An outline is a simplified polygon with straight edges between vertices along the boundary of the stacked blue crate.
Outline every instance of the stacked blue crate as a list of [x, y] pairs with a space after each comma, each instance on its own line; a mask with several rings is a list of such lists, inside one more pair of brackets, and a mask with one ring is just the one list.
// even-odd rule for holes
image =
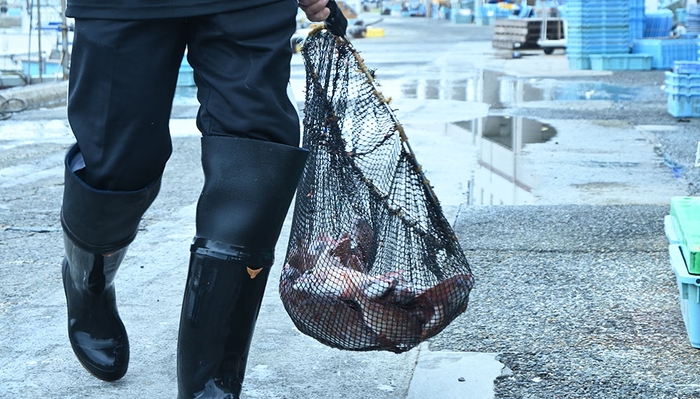
[[689, 7], [686, 16], [686, 20], [685, 25], [687, 33], [690, 35], [698, 36], [700, 33], [700, 5], [693, 5]]
[[475, 22], [478, 25], [494, 25], [497, 18], [498, 19], [503, 19], [513, 17], [513, 11], [505, 8], [500, 7], [499, 4], [484, 4], [484, 5], [476, 9]]
[[650, 70], [653, 58], [651, 55], [643, 54], [624, 54], [594, 54], [590, 55], [591, 70]]
[[634, 43], [634, 40], [639, 39], [644, 37], [645, 17], [645, 0], [630, 0], [630, 17], [629, 15], [630, 23], [630, 43]]
[[675, 61], [673, 71], [664, 72], [666, 76], [665, 85], [665, 89], [667, 97], [668, 113], [675, 117], [700, 117], [700, 62], [696, 61]]
[[644, 38], [633, 41], [632, 53], [636, 54], [641, 53], [653, 55], [652, 69], [670, 70], [676, 61], [698, 61], [698, 42], [697, 37], [700, 32], [700, 6], [695, 5], [688, 8], [686, 23], [687, 34], [677, 37], [671, 37], [671, 33], [674, 15], [673, 11], [666, 9], [646, 13], [645, 20]]
[[698, 61], [698, 40], [694, 38], [644, 38], [635, 41], [633, 47], [633, 53], [638, 54], [648, 54], [653, 56], [652, 65], [652, 69], [670, 70], [675, 61]]
[[625, 54], [630, 53], [630, 42], [631, 2], [637, 0], [624, 0], [612, 2], [605, 0], [572, 0], [567, 2], [566, 8], [567, 14], [567, 55], [570, 69], [591, 69], [590, 55]]
[[673, 27], [674, 13], [668, 9], [659, 9], [661, 10], [647, 12], [645, 15], [643, 37], [648, 38], [667, 37], [671, 36], [671, 31]]

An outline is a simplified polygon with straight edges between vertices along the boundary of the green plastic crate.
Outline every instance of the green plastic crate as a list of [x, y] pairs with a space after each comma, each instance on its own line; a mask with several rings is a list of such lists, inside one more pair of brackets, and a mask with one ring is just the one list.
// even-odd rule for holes
[[689, 274], [700, 274], [700, 197], [672, 197], [670, 203], [670, 213], [674, 228], [684, 256]]

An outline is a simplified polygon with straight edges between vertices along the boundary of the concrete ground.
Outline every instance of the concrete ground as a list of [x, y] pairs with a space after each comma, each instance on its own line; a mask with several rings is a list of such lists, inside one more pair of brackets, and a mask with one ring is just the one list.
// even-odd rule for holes
[[[268, 285], [250, 356], [243, 398], [345, 399], [631, 398], [700, 398], [696, 350], [688, 344], [662, 222], [671, 196], [692, 194], [696, 188], [695, 150], [700, 137], [697, 120], [679, 120], [668, 115], [662, 90], [663, 72], [614, 73], [595, 71], [570, 71], [564, 53], [547, 56], [537, 52], [516, 60], [490, 48], [490, 28], [451, 24], [447, 21], [388, 17], [381, 23], [387, 37], [354, 41], [370, 68], [375, 66], [385, 95], [394, 97], [392, 104], [463, 246], [477, 279], [469, 309], [441, 334], [404, 355], [379, 352], [355, 353], [328, 348], [296, 330], [282, 307], [274, 277]], [[171, 124], [174, 151], [165, 173], [161, 194], [146, 214], [136, 241], [132, 245], [116, 280], [120, 313], [129, 331], [133, 357], [127, 377], [113, 384], [94, 379], [79, 366], [68, 345], [60, 268], [62, 241], [58, 219], [62, 190], [62, 156], [73, 141], [63, 107], [25, 111], [0, 124], [0, 398], [174, 398], [176, 394], [175, 356], [179, 311], [202, 176], [199, 164], [199, 140], [193, 118], [196, 108], [188, 103], [177, 103]], [[601, 84], [629, 86], [646, 95], [633, 99], [597, 98], [594, 93], [614, 90]], [[302, 102], [304, 75], [300, 56], [294, 56], [291, 86], [298, 101]], [[573, 84], [583, 82], [589, 99], [565, 100], [550, 94]], [[532, 140], [529, 119], [558, 132], [550, 140]], [[488, 115], [513, 120], [510, 130], [491, 131], [482, 118]], [[272, 275], [279, 276], [291, 219], [285, 223]]]

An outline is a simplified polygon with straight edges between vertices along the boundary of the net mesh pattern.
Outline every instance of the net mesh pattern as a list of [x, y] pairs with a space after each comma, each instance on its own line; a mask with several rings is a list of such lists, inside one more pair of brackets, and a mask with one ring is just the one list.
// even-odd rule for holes
[[443, 330], [449, 323], [466, 310], [474, 279], [463, 251], [409, 145], [403, 130], [387, 101], [379, 91], [373, 75], [351, 44], [318, 27], [306, 40], [302, 49], [306, 72], [303, 145], [310, 153], [297, 193], [289, 244], [279, 287], [283, 303], [297, 329], [331, 347], [349, 350], [385, 350], [398, 353], [406, 351]]

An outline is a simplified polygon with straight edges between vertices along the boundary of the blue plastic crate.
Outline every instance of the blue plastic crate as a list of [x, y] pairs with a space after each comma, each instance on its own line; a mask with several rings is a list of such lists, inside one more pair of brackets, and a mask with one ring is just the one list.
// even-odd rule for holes
[[697, 96], [700, 96], [700, 85], [682, 85], [676, 86], [670, 85], [666, 85], [665, 92], [669, 95]]
[[630, 9], [630, 19], [638, 19], [643, 21], [645, 17], [645, 7], [643, 2], [641, 6], [631, 6]]
[[679, 74], [668, 71], [665, 74], [665, 82], [666, 86], [700, 86], [700, 74]]
[[611, 16], [606, 15], [600, 16], [583, 15], [581, 16], [568, 16], [567, 21], [569, 28], [584, 27], [595, 27], [618, 26], [628, 26], [630, 19], [629, 15]]
[[605, 44], [598, 44], [594, 43], [583, 45], [567, 44], [566, 53], [572, 55], [583, 54], [587, 55], [594, 54], [609, 54], [630, 53], [630, 48], [627, 42], [623, 42], [616, 44], [607, 43]]
[[629, 12], [631, 8], [628, 4], [623, 4], [620, 2], [612, 3], [608, 0], [606, 1], [596, 2], [590, 1], [586, 1], [586, 3], [571, 1], [567, 2], [566, 7], [568, 13], [574, 12], [575, 13], [609, 13], [620, 13]]
[[698, 60], [698, 39], [664, 39], [660, 38], [658, 39], [643, 39], [635, 40], [633, 46], [632, 53], [639, 54], [649, 54], [653, 56], [652, 69], [671, 69], [674, 61], [694, 61]]
[[678, 74], [700, 74], [700, 61], [674, 61], [673, 71]]
[[607, 45], [598, 45], [592, 44], [590, 45], [577, 45], [567, 46], [566, 50], [566, 54], [576, 56], [581, 55], [588, 56], [592, 54], [613, 54], [630, 53], [629, 45], [625, 44], [615, 45], [617, 46]]
[[567, 53], [567, 58], [570, 70], [590, 70], [591, 68], [590, 57], [582, 55], [568, 55]]
[[673, 11], [666, 9], [645, 13], [644, 26], [644, 37], [669, 37], [672, 29], [674, 17]]
[[600, 46], [578, 46], [576, 47], [572, 46], [566, 48], [566, 53], [573, 56], [583, 55], [584, 56], [588, 56], [592, 54], [618, 54], [629, 53], [629, 46], [618, 46], [614, 47]]
[[629, 39], [629, 34], [613, 36], [604, 37], [606, 36], [599, 37], [585, 36], [567, 36], [566, 41], [567, 45], [596, 45], [604, 47], [613, 47], [617, 46], [622, 45], [629, 48], [630, 44]]
[[590, 56], [591, 70], [650, 70], [653, 56], [644, 54], [594, 54]]
[[[45, 60], [40, 64], [42, 65], [41, 72], [42, 76], [47, 76], [59, 74], [63, 72], [63, 67], [61, 63], [57, 62], [49, 62]], [[39, 64], [40, 66], [39, 59], [26, 60], [28, 59], [19, 59], [22, 63], [23, 72], [27, 75], [34, 76], [39, 76], [40, 72]]]
[[700, 117], [700, 96], [693, 95], [673, 94], [667, 94], [667, 109], [668, 113], [675, 117]]
[[566, 3], [568, 7], [579, 8], [579, 9], [588, 7], [592, 10], [611, 9], [617, 9], [622, 8], [629, 7], [630, 3], [621, 1], [615, 2], [611, 2], [608, 0], [568, 0]]
[[597, 49], [589, 51], [579, 51], [571, 50], [567, 48], [566, 53], [568, 57], [585, 57], [589, 58], [592, 55], [603, 55], [618, 54], [622, 54], [626, 52], [609, 50], [602, 48]]
[[568, 25], [566, 32], [567, 36], [580, 35], [586, 36], [589, 35], [603, 35], [618, 34], [623, 35], [628, 34], [629, 28], [629, 21], [625, 22], [625, 23], [617, 25], [593, 26], [576, 26]]
[[587, 36], [575, 35], [567, 37], [567, 45], [592, 45], [609, 46], [623, 44], [627, 47], [630, 47], [629, 37], [628, 33], [624, 35], [606, 36]]
[[688, 274], [686, 263], [681, 251], [680, 245], [672, 243], [669, 247], [669, 254], [671, 265], [675, 275], [678, 288], [681, 314], [686, 328], [686, 332], [691, 346], [696, 348], [700, 348], [700, 279], [696, 276]]
[[685, 24], [688, 33], [695, 33], [700, 32], [700, 5], [694, 5], [687, 9]]
[[607, 21], [599, 19], [590, 21], [586, 20], [577, 20], [567, 19], [567, 32], [587, 31], [596, 30], [619, 31], [616, 33], [626, 33], [630, 28], [630, 18], [624, 17], [624, 18]]
[[477, 16], [496, 18], [507, 18], [513, 15], [513, 11], [505, 8], [502, 8], [496, 4], [486, 4], [477, 9]]
[[578, 30], [570, 29], [567, 32], [567, 51], [591, 53], [626, 53], [630, 52], [630, 44], [631, 42], [629, 29], [582, 29]]
[[629, 33], [618, 35], [593, 35], [585, 36], [577, 35], [567, 36], [567, 44], [582, 45], [590, 44], [605, 45], [612, 45], [623, 44], [628, 47], [630, 46], [629, 39]]

